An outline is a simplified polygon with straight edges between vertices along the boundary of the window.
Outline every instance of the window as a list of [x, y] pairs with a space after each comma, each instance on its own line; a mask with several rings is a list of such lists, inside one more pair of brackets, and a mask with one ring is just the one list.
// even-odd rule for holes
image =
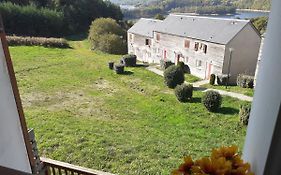
[[129, 34], [129, 41], [132, 42], [133, 42], [133, 34]]
[[207, 45], [204, 44], [203, 47], [203, 53], [205, 53], [206, 55], [207, 51]]
[[202, 61], [200, 60], [196, 60], [196, 67], [201, 67], [202, 65]]
[[185, 57], [185, 63], [188, 63], [189, 59], [189, 57]]
[[185, 40], [184, 42], [184, 46], [185, 48], [189, 48], [190, 46], [190, 40]]
[[157, 33], [156, 36], [156, 40], [159, 41], [160, 41], [160, 34]]
[[146, 39], [145, 41], [145, 45], [151, 45], [151, 40], [150, 39]]
[[197, 42], [195, 42], [194, 50], [197, 51], [198, 51], [199, 47], [199, 43]]

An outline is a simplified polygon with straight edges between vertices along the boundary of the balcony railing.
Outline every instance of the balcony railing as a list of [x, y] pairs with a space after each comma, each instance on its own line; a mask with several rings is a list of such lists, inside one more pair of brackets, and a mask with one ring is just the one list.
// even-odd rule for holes
[[40, 158], [44, 168], [44, 170], [43, 174], [46, 175], [114, 175], [109, 173], [108, 173], [90, 169], [78, 166], [77, 166], [63, 162], [53, 160], [46, 158]]

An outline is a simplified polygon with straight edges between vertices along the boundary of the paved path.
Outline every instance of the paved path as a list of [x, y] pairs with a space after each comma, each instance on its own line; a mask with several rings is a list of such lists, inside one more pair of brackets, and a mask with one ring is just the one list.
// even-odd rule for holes
[[[212, 90], [215, 91], [219, 92], [222, 95], [228, 96], [239, 99], [240, 100], [247, 101], [251, 102], [253, 99], [253, 97], [252, 97], [237, 93], [225, 91], [224, 90], [210, 89], [204, 88], [199, 86], [205, 85], [203, 84], [206, 84], [210, 82], [207, 80], [201, 80], [203, 81], [199, 81], [194, 83], [189, 83], [194, 85], [193, 86], [199, 90], [203, 91], [204, 92]], [[163, 76], [163, 71], [151, 66], [147, 67], [146, 69], [157, 74], [158, 75]], [[186, 83], [188, 83], [187, 81]]]

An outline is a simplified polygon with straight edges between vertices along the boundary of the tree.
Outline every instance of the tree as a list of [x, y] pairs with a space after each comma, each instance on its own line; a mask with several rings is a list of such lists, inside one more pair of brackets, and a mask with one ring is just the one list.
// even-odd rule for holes
[[158, 13], [157, 15], [156, 13], [155, 19], [162, 20], [166, 19], [165, 18], [164, 16]]
[[122, 54], [126, 53], [127, 49], [126, 46], [127, 46], [126, 37], [126, 33], [122, 28], [114, 19], [108, 18], [99, 18], [95, 20], [91, 24], [88, 38], [91, 44], [92, 49], [96, 49], [112, 54]]

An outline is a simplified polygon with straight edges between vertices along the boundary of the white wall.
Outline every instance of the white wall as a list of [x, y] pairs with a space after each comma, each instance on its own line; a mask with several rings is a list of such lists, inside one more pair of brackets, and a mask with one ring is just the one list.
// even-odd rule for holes
[[19, 116], [12, 89], [9, 77], [6, 63], [1, 40], [0, 41], [0, 165], [6, 167], [7, 167], [25, 172], [31, 173], [30, 163], [28, 158], [23, 136], [19, 119]]

